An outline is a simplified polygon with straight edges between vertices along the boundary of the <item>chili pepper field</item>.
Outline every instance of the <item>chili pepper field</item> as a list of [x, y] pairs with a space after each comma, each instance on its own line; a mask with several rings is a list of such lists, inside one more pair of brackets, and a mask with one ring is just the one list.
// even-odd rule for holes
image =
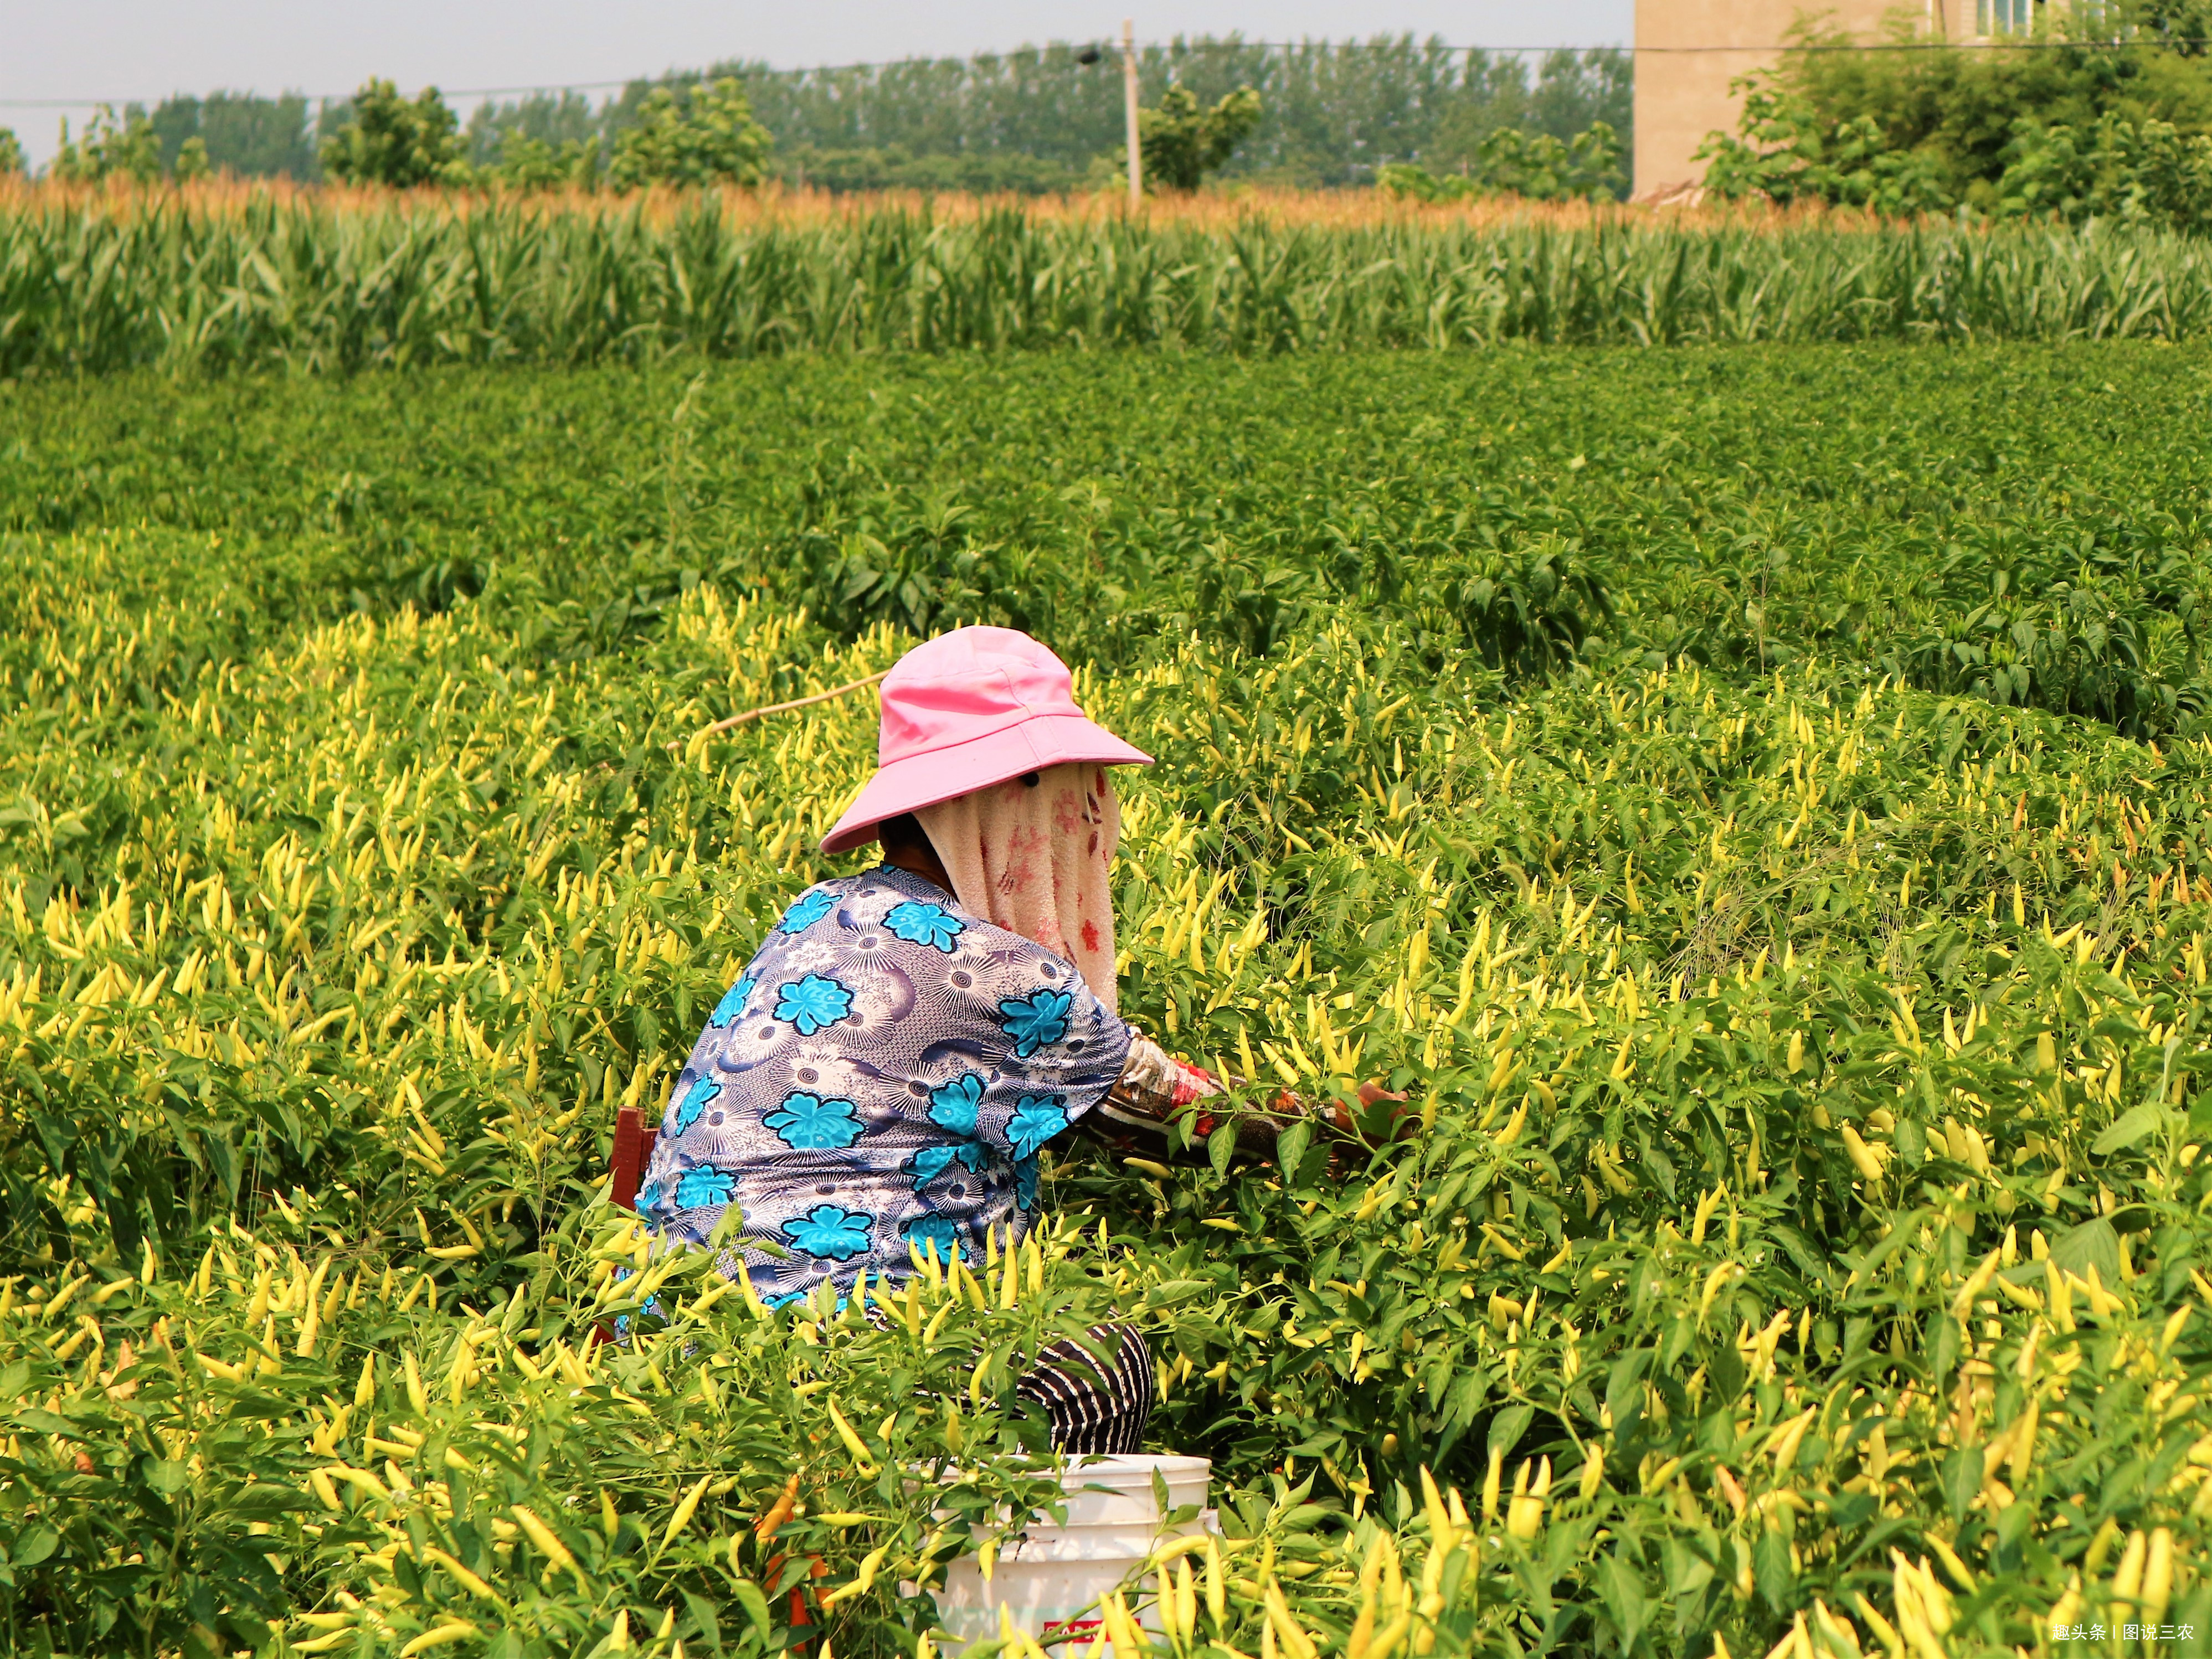
[[[2202, 732], [2212, 359], [2197, 349], [2115, 343], [1224, 358], [1072, 354], [401, 372], [362, 379], [27, 380], [0, 404], [0, 1623], [15, 1653], [921, 1656], [945, 1565], [1048, 1486], [1012, 1378], [1043, 1342], [1112, 1313], [1141, 1324], [1160, 1363], [1152, 1445], [1211, 1457], [1224, 1536], [1166, 1565], [1158, 1659], [1560, 1654], [1807, 1659], [2198, 1651], [2212, 1619], [2212, 1223], [2205, 1218], [2212, 750]], [[604, 1190], [616, 1110], [658, 1112], [698, 1025], [821, 860], [812, 845], [873, 761], [869, 692], [706, 733], [713, 721], [857, 680], [957, 619], [1024, 626], [1075, 662], [1088, 708], [1161, 762], [1122, 779], [1122, 1008], [1164, 1043], [1255, 1085], [1325, 1098], [1378, 1077], [1405, 1091], [1424, 1132], [1398, 1144], [1288, 1135], [1273, 1166], [1124, 1163], [1073, 1141], [1048, 1152], [1048, 1228], [888, 1293], [883, 1328], [823, 1305], [763, 1312], [696, 1254], [651, 1256]]]

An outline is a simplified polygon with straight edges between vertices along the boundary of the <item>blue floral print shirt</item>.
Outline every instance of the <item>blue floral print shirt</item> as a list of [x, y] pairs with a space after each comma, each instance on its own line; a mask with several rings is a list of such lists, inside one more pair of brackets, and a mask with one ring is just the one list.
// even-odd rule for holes
[[[860, 1274], [908, 1276], [912, 1247], [933, 1239], [940, 1260], [957, 1253], [980, 1266], [986, 1227], [1026, 1234], [1036, 1194], [1038, 1148], [1096, 1104], [1120, 1077], [1132, 1038], [1129, 1028], [1099, 1003], [1073, 966], [1028, 939], [971, 915], [932, 883], [890, 866], [817, 884], [793, 903], [712, 1014], [672, 1089], [636, 1206], [668, 1238], [702, 1243], [730, 1203], [739, 1205], [744, 1225], [734, 1251], [766, 1302], [805, 1297], [825, 1278], [846, 1291]], [[763, 1239], [787, 1253], [779, 1258], [757, 1247]]]

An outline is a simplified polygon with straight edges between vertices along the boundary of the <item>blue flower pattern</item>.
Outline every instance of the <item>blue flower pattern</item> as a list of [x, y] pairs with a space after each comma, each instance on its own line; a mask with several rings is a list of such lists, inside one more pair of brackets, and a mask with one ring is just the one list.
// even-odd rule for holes
[[810, 974], [801, 981], [781, 985], [774, 1018], [792, 1024], [802, 1036], [809, 1036], [848, 1017], [852, 1002], [851, 989], [834, 979]]
[[957, 937], [966, 930], [966, 924], [935, 903], [908, 902], [896, 906], [885, 915], [884, 926], [896, 936], [908, 942], [926, 944], [943, 953], [952, 953]]
[[987, 1085], [983, 1077], [969, 1072], [930, 1091], [928, 1116], [932, 1121], [956, 1136], [972, 1136], [975, 1131], [979, 1107]]
[[725, 994], [710, 1016], [709, 1025], [715, 1030], [726, 1029], [741, 1016], [757, 983], [750, 975], [740, 977]]
[[880, 868], [817, 884], [788, 908], [709, 1018], [678, 1081], [638, 1201], [647, 1221], [673, 1240], [702, 1244], [732, 1206], [739, 1216], [725, 1270], [747, 1272], [762, 1302], [774, 1307], [810, 1299], [828, 1282], [831, 1302], [847, 1297], [860, 1272], [896, 1281], [911, 1273], [910, 1246], [933, 1240], [940, 1259], [980, 1260], [983, 1228], [1027, 1229], [1039, 1198], [1040, 1149], [1097, 1103], [1120, 1073], [1129, 1034], [1060, 959], [965, 910], [933, 884], [901, 871]]
[[905, 1224], [902, 1236], [917, 1250], [929, 1243], [935, 1243], [937, 1260], [948, 1266], [954, 1260], [967, 1261], [969, 1257], [957, 1224], [944, 1214], [928, 1214]]
[[720, 1085], [711, 1077], [701, 1077], [695, 1079], [674, 1106], [666, 1121], [665, 1132], [681, 1134], [699, 1120], [706, 1106], [713, 1102], [720, 1092]]
[[802, 1091], [787, 1096], [779, 1110], [766, 1116], [763, 1122], [789, 1147], [809, 1150], [842, 1149], [859, 1139], [862, 1132], [854, 1101], [841, 1098], [824, 1099]]
[[785, 1223], [782, 1230], [795, 1248], [815, 1258], [843, 1261], [869, 1249], [872, 1218], [866, 1214], [849, 1212], [833, 1203], [816, 1205], [802, 1219]]
[[915, 1171], [914, 1190], [918, 1193], [932, 1180], [945, 1171], [956, 1160], [972, 1173], [980, 1173], [984, 1167], [989, 1152], [979, 1143], [971, 1141], [964, 1143], [942, 1144], [925, 1146], [917, 1151], [908, 1166]]
[[817, 888], [805, 894], [791, 906], [778, 925], [777, 931], [787, 935], [795, 936], [803, 933], [836, 908], [836, 895], [824, 888]]
[[1013, 1041], [1016, 1057], [1027, 1060], [1042, 1046], [1058, 1042], [1066, 1035], [1073, 998], [1071, 993], [1043, 988], [1026, 999], [1002, 1000], [999, 1005], [1000, 1024], [1007, 1037]]
[[673, 1200], [679, 1208], [687, 1209], [727, 1206], [735, 1182], [735, 1174], [707, 1163], [686, 1170], [678, 1182]]
[[1032, 1158], [1040, 1146], [1069, 1125], [1068, 1115], [1057, 1100], [1025, 1097], [1020, 1099], [1007, 1127], [1007, 1135], [1018, 1158]]

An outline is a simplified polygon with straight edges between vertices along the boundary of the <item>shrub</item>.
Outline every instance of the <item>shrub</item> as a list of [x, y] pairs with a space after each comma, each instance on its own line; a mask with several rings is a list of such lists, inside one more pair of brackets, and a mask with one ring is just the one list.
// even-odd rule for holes
[[500, 158], [484, 174], [489, 180], [507, 188], [524, 191], [550, 190], [567, 186], [590, 188], [598, 181], [599, 146], [593, 139], [572, 139], [556, 145], [519, 131], [508, 131], [502, 138]]
[[2094, 217], [2157, 224], [2190, 232], [2212, 228], [2212, 134], [2184, 135], [2172, 124], [2149, 118], [2138, 125], [2109, 111], [2087, 132], [2064, 125], [2041, 126], [2028, 118], [2020, 122], [1999, 185], [2000, 211], [2034, 216], [2056, 216], [2072, 223]]
[[1479, 164], [1466, 173], [1436, 175], [1415, 163], [1390, 163], [1378, 169], [1376, 185], [1386, 193], [1431, 203], [1506, 193], [1538, 202], [1606, 198], [1617, 195], [1624, 179], [1619, 165], [1622, 144], [1611, 125], [1601, 120], [1565, 143], [1551, 135], [1503, 127], [1486, 135], [1478, 147]]
[[1944, 210], [1953, 203], [1940, 171], [1923, 151], [1892, 148], [1874, 116], [1831, 118], [1809, 99], [1774, 81], [1753, 77], [1739, 84], [1746, 94], [1741, 138], [1714, 133], [1695, 154], [1709, 163], [1703, 179], [1706, 189], [1727, 200], [1761, 195], [1781, 204], [1806, 200], [1865, 208], [1893, 216]]

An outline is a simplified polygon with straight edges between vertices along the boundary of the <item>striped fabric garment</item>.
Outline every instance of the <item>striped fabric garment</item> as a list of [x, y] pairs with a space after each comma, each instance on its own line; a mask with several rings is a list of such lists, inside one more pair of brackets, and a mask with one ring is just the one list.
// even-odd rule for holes
[[1046, 1348], [1015, 1386], [1018, 1395], [1042, 1406], [1048, 1418], [1053, 1449], [1066, 1455], [1124, 1455], [1139, 1451], [1152, 1403], [1154, 1380], [1148, 1347], [1141, 1333], [1131, 1324], [1107, 1323], [1089, 1328], [1088, 1344], [1069, 1337]]
[[[1053, 1449], [1066, 1455], [1126, 1455], [1139, 1451], [1152, 1398], [1153, 1374], [1148, 1344], [1134, 1325], [1109, 1322], [1088, 1328], [1085, 1340], [1066, 1338], [1048, 1346], [1016, 1383], [1016, 1395], [1044, 1409]], [[862, 1305], [864, 1316], [878, 1328], [890, 1328], [893, 1319], [872, 1298]]]

